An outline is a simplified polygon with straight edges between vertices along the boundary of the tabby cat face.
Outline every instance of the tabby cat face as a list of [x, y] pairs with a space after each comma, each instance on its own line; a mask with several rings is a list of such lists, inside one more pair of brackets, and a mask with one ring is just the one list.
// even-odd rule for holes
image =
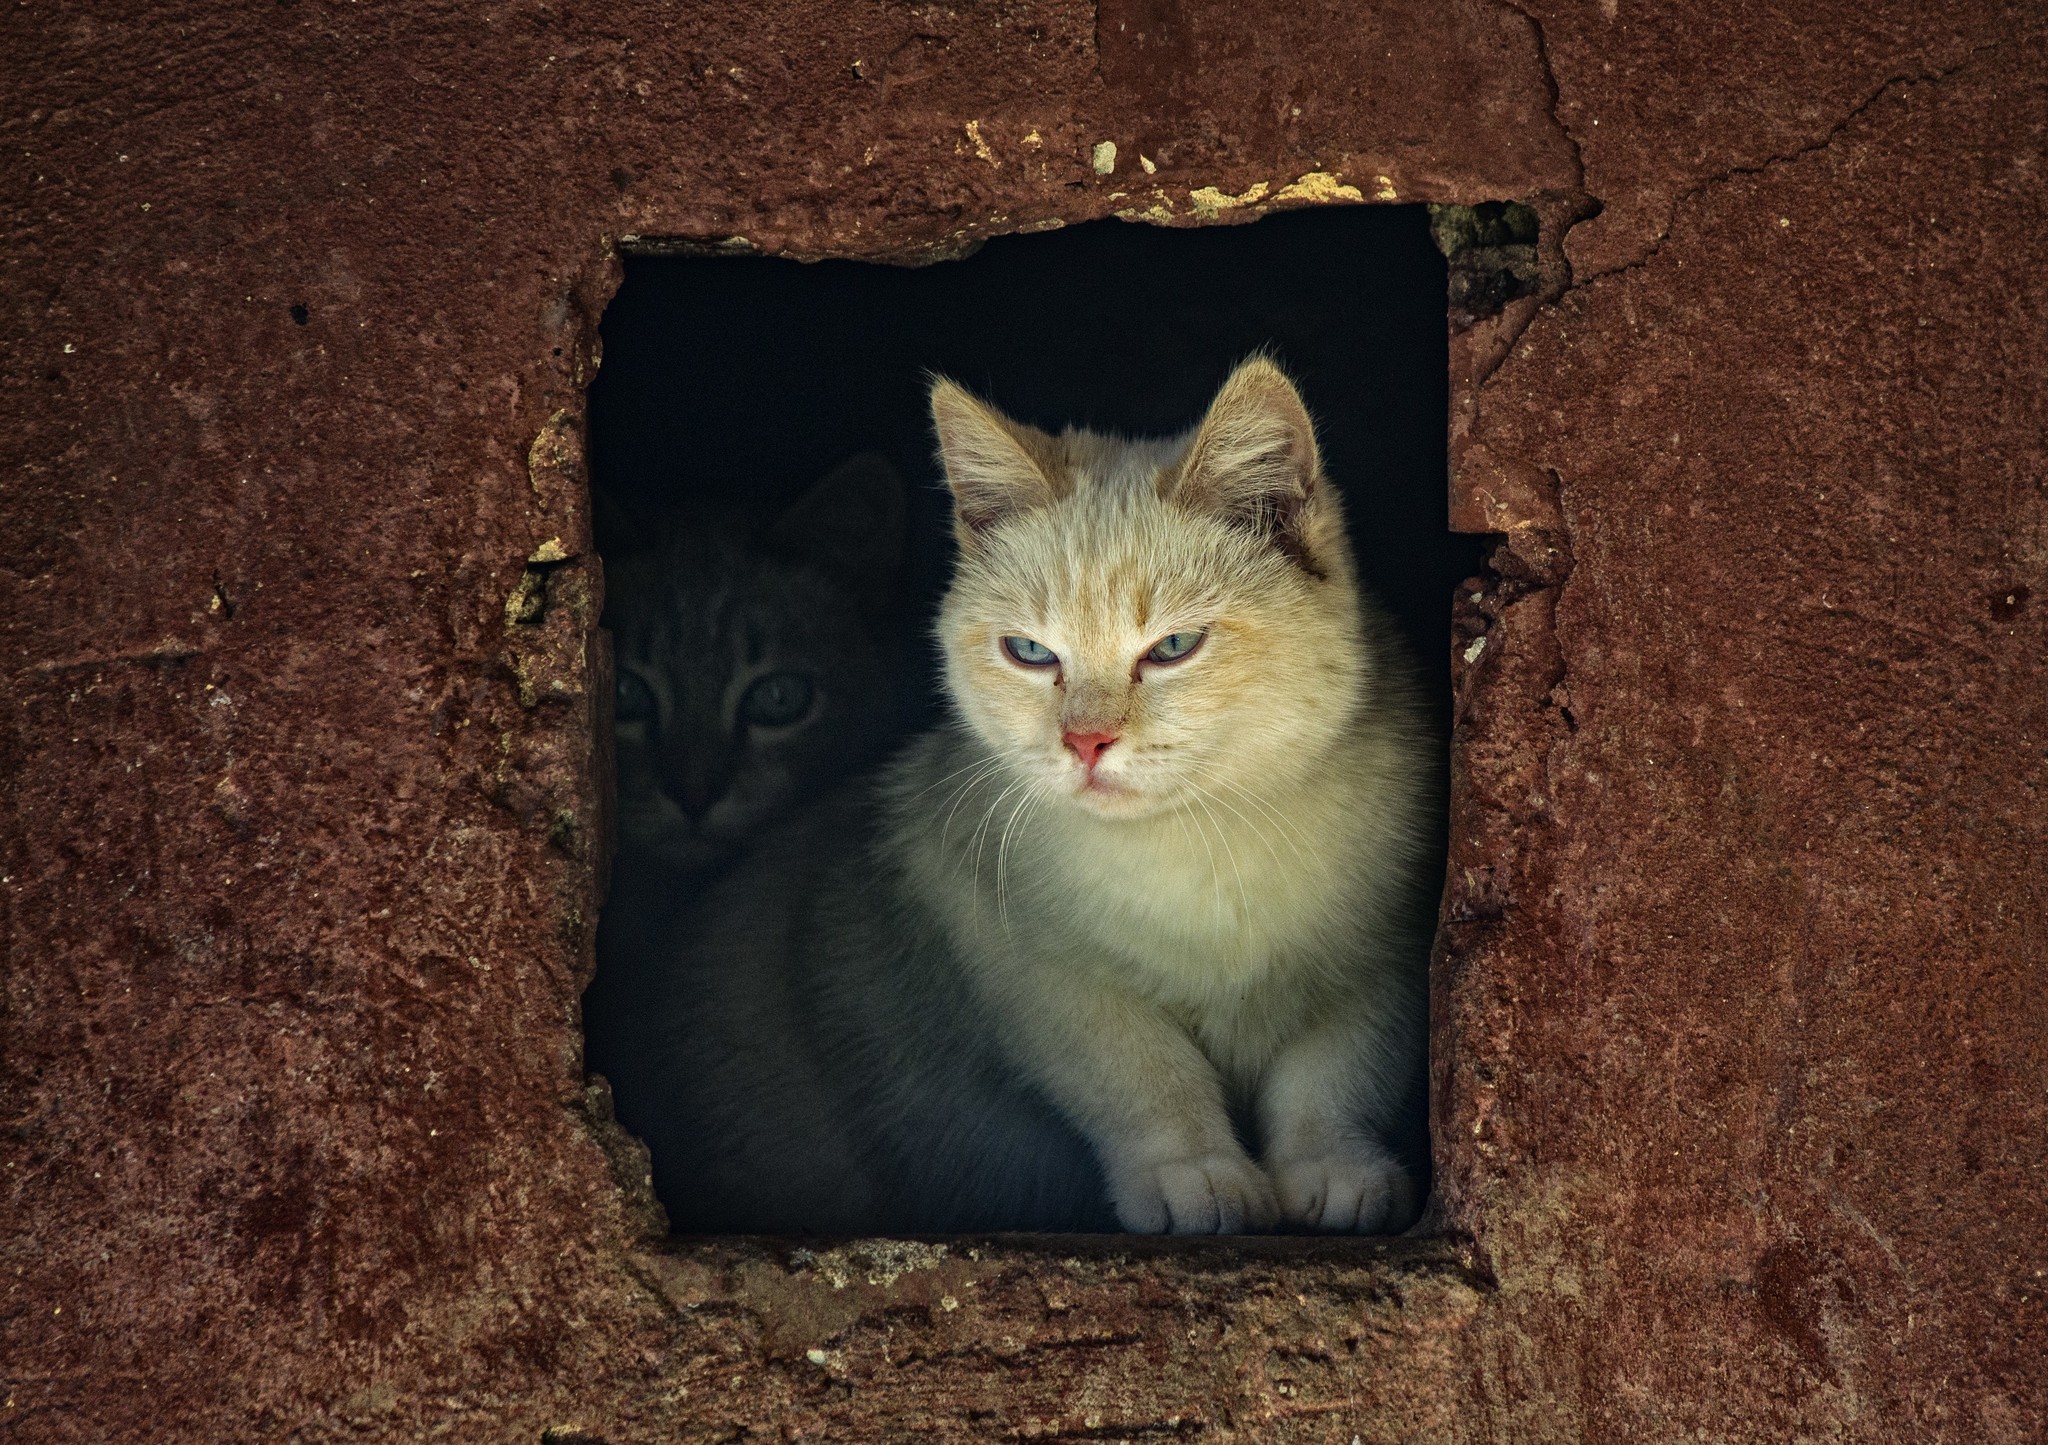
[[761, 539], [752, 542], [705, 530], [679, 532], [655, 552], [628, 557], [608, 570], [606, 622], [613, 632], [619, 837], [622, 849], [688, 876], [714, 869], [770, 822], [868, 760], [891, 735], [897, 708], [895, 657], [879, 620], [901, 552], [901, 484], [879, 459], [863, 458], [827, 478]]
[[955, 507], [961, 557], [940, 625], [950, 691], [964, 718], [1024, 782], [1048, 797], [1108, 819], [1156, 814], [1195, 798], [1248, 811], [1272, 782], [1310, 770], [1355, 717], [1369, 668], [1339, 504], [1322, 477], [1309, 418], [1292, 386], [1271, 362], [1254, 358], [1229, 378], [1200, 427], [1176, 440], [1130, 442], [1074, 431], [1055, 437], [1010, 420], [946, 381], [934, 386], [933, 409]]

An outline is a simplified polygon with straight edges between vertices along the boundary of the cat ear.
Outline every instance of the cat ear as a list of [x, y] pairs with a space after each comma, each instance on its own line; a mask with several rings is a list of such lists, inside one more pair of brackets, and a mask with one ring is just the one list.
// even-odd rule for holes
[[939, 443], [939, 458], [955, 503], [956, 531], [963, 546], [969, 546], [998, 523], [1025, 510], [1052, 502], [1057, 494], [1047, 471], [1045, 449], [1053, 440], [1036, 429], [1017, 423], [942, 376], [933, 380], [929, 404]]
[[1260, 354], [1240, 364], [1220, 389], [1198, 429], [1177, 476], [1171, 479], [1169, 497], [1183, 507], [1212, 515], [1272, 538], [1292, 555], [1300, 555], [1302, 515], [1320, 480], [1320, 462], [1311, 419], [1294, 385], [1273, 361]]
[[879, 600], [893, 589], [904, 557], [907, 507], [903, 478], [880, 453], [865, 452], [852, 457], [814, 484], [771, 523], [760, 539], [763, 550], [820, 568], [855, 590]]

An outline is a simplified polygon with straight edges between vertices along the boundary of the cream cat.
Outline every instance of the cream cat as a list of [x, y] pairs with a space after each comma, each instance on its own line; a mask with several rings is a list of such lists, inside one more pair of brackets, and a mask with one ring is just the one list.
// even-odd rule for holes
[[711, 894], [669, 971], [644, 983], [636, 1086], [620, 1088], [622, 1113], [651, 1143], [663, 1195], [680, 1228], [844, 1231], [1091, 1227], [1109, 1217], [1135, 1231], [1228, 1232], [1276, 1225], [1369, 1232], [1402, 1227], [1415, 1213], [1414, 1185], [1386, 1141], [1421, 1082], [1433, 811], [1428, 732], [1397, 648], [1356, 582], [1342, 517], [1298, 393], [1274, 364], [1256, 357], [1232, 374], [1192, 434], [1132, 442], [1071, 430], [1056, 437], [1012, 421], [945, 380], [931, 397], [961, 555], [937, 628], [954, 719], [913, 744], [874, 788], [848, 791], [765, 846]]

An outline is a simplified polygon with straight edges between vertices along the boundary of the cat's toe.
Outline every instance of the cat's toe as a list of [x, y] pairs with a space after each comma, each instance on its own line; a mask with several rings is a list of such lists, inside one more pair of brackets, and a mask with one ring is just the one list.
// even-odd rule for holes
[[1120, 1223], [1133, 1232], [1186, 1234], [1234, 1233], [1271, 1228], [1280, 1212], [1271, 1182], [1249, 1159], [1216, 1155], [1168, 1162], [1135, 1171], [1115, 1193]]
[[1285, 1163], [1275, 1170], [1279, 1205], [1283, 1216], [1288, 1222], [1325, 1232], [1364, 1233], [1390, 1232], [1406, 1226], [1416, 1214], [1413, 1182], [1399, 1164], [1385, 1157], [1329, 1157]]

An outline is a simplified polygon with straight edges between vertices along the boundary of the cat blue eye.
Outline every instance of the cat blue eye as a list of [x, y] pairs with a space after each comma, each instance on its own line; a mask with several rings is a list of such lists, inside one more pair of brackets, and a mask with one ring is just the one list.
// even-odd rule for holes
[[1002, 640], [1002, 645], [1010, 657], [1021, 664], [1032, 667], [1044, 667], [1056, 664], [1058, 659], [1056, 654], [1033, 639], [1017, 636], [1005, 636]]
[[642, 678], [630, 672], [623, 672], [618, 675], [615, 682], [615, 722], [653, 722], [657, 713], [657, 704], [652, 690]]
[[799, 673], [779, 672], [760, 677], [749, 686], [741, 701], [740, 711], [745, 721], [758, 726], [787, 726], [799, 720], [810, 708], [814, 692], [811, 682]]
[[1181, 661], [1194, 653], [1206, 636], [1206, 631], [1186, 631], [1172, 634], [1158, 642], [1145, 656], [1145, 660], [1155, 663], [1163, 664]]

